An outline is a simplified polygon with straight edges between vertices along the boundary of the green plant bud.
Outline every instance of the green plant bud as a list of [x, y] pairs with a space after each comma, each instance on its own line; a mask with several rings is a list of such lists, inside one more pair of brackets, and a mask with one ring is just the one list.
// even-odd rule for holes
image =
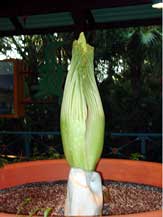
[[87, 43], [85, 38], [84, 33], [81, 33], [78, 40], [73, 41], [72, 57], [69, 71], [66, 80], [63, 97], [61, 111], [61, 133], [65, 156], [71, 167], [81, 168], [85, 170], [90, 171], [94, 170], [99, 159], [103, 148], [104, 132], [104, 123], [105, 121], [103, 109], [100, 97], [96, 83], [94, 73], [94, 66], [93, 62], [94, 56], [94, 48]]

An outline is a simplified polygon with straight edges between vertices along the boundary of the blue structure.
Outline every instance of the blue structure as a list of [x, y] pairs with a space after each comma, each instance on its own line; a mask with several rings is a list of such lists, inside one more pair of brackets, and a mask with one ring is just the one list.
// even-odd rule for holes
[[[111, 133], [110, 136], [112, 139], [117, 138], [122, 138], [122, 140], [125, 138], [131, 139], [131, 141], [129, 143], [121, 145], [122, 144], [116, 144], [116, 148], [109, 145], [109, 150], [110, 150], [108, 154], [114, 154], [120, 157], [124, 157], [123, 150], [125, 148], [131, 149], [131, 144], [133, 148], [133, 146], [135, 141], [140, 145], [140, 153], [143, 157], [144, 159], [146, 158], [148, 142], [152, 142], [159, 138], [159, 141], [162, 137], [162, 134], [158, 133]], [[32, 152], [32, 142], [35, 137], [39, 137], [40, 139], [43, 137], [48, 139], [48, 137], [53, 138], [60, 137], [61, 136], [59, 131], [33, 131], [0, 131], [0, 141], [1, 143], [3, 139], [2, 138], [3, 136], [12, 135], [17, 137], [15, 138], [20, 138], [23, 144], [21, 144], [25, 147], [23, 147], [24, 151], [26, 157], [30, 157]], [[12, 141], [14, 147], [14, 143], [16, 143], [16, 141]], [[106, 135], [108, 136], [107, 132]]]

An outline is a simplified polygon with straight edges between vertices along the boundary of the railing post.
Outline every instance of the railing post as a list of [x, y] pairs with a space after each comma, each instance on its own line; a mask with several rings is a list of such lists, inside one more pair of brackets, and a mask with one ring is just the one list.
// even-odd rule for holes
[[139, 137], [139, 138], [141, 141], [141, 153], [144, 157], [145, 159], [146, 157], [146, 140], [147, 138], [143, 136], [144, 137]]
[[24, 147], [25, 155], [26, 157], [30, 157], [31, 155], [31, 134], [24, 134]]

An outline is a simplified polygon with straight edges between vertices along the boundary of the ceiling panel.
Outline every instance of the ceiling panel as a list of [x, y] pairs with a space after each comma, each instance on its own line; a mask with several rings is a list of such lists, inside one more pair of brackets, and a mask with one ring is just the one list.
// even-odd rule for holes
[[11, 22], [9, 18], [0, 18], [0, 31], [14, 30], [14, 27]]
[[24, 21], [21, 16], [20, 18], [19, 16], [19, 20], [24, 28], [39, 28], [60, 26], [71, 25], [73, 24], [73, 20], [71, 14], [72, 13], [66, 12], [64, 13], [56, 13], [41, 15], [35, 15], [26, 17], [25, 22]]
[[[7, 5], [0, 9], [0, 36], [4, 36], [26, 34], [43, 34], [55, 32], [76, 31], [84, 31], [97, 29], [110, 28], [114, 28], [134, 26], [147, 25], [162, 25], [162, 11], [157, 9], [152, 8], [152, 0], [93, 0], [89, 0], [85, 3], [79, 2], [79, 4], [75, 3], [75, 0], [72, 5], [67, 3], [67, 0], [57, 0], [54, 5], [54, 1], [46, 0], [46, 2], [43, 0], [40, 1], [40, 4], [28, 4], [25, 1], [24, 6], [21, 0], [22, 8], [18, 1], [13, 0], [11, 5]], [[50, 4], [45, 4], [48, 2]]]
[[161, 17], [161, 15], [162, 11], [151, 7], [151, 4], [146, 4], [148, 5], [130, 6], [125, 7], [109, 8], [92, 10], [92, 13], [95, 20], [98, 23], [103, 22], [101, 23], [109, 22], [133, 20], [145, 19], [152, 18], [156, 18]]

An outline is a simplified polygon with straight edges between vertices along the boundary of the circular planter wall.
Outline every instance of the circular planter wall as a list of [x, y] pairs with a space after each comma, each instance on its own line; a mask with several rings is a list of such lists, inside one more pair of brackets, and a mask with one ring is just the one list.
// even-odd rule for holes
[[[34, 161], [28, 162], [18, 163], [7, 165], [3, 168], [0, 168], [0, 189], [6, 188], [18, 185], [35, 182], [48, 181], [67, 180], [69, 171], [69, 166], [65, 160], [44, 160], [40, 161]], [[162, 165], [158, 163], [147, 162], [141, 161], [123, 160], [111, 159], [103, 159], [98, 163], [97, 170], [102, 175], [103, 179], [110, 180], [118, 181], [131, 182], [139, 184], [143, 184], [150, 185], [158, 187], [162, 187]], [[162, 209], [157, 211], [147, 212], [135, 214], [108, 216], [111, 217], [162, 217]], [[17, 217], [13, 214], [10, 214], [0, 213], [0, 217]]]

